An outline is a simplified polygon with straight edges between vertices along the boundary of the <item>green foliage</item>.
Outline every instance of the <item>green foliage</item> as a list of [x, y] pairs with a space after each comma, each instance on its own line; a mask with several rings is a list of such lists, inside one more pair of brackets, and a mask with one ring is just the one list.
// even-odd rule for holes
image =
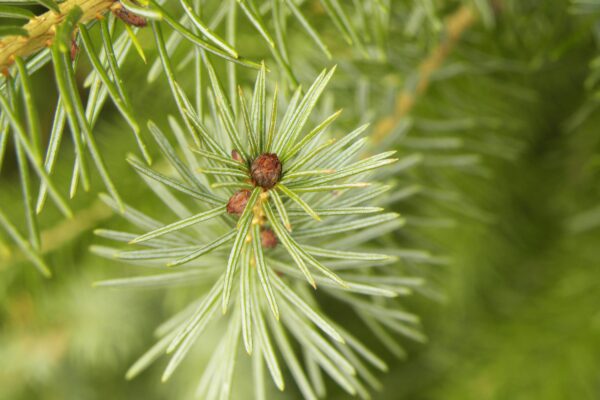
[[[281, 97], [275, 84], [274, 98], [268, 106], [266, 67], [241, 57], [234, 47], [202, 21], [196, 4], [181, 2], [186, 17], [180, 19], [157, 2], [150, 2], [147, 8], [124, 1], [114, 13], [131, 25], [146, 25], [139, 17], [150, 19], [160, 61], [185, 128], [168, 118], [184, 158], [152, 121], [147, 125], [163, 156], [182, 180], [149, 168], [133, 156], [128, 159], [152, 190], [181, 220], [164, 226], [132, 207], [125, 205], [92, 133], [105, 99], [110, 98], [133, 132], [146, 164], [152, 161], [119, 69], [132, 44], [145, 59], [144, 51], [129, 27], [116, 38], [115, 17], [98, 22], [102, 49], [97, 48], [89, 28], [79, 21], [86, 11], [75, 5], [57, 28], [50, 51], [59, 97], [42, 177], [53, 171], [66, 122], [72, 134], [75, 152], [70, 194], [73, 198], [80, 183], [87, 192], [91, 185], [87, 160], [87, 149], [110, 195], [103, 200], [139, 227], [152, 230], [138, 238], [126, 232], [100, 230], [99, 235], [143, 245], [147, 250], [119, 251], [104, 247], [94, 247], [98, 253], [135, 262], [168, 261], [169, 266], [187, 265], [186, 271], [100, 282], [99, 286], [138, 287], [161, 287], [194, 282], [213, 282], [197, 311], [163, 333], [164, 338], [134, 365], [127, 377], [133, 377], [157, 356], [157, 348], [175, 352], [162, 378], [169, 378], [213, 316], [219, 297], [224, 314], [231, 302], [242, 305], [228, 320], [229, 329], [218, 355], [227, 364], [206, 368], [207, 395], [229, 396], [240, 331], [247, 352], [264, 359], [278, 388], [283, 389], [283, 380], [275, 348], [280, 350], [303, 394], [311, 399], [323, 392], [321, 368], [349, 393], [369, 397], [364, 385], [354, 377], [357, 371], [374, 387], [379, 386], [352, 351], [357, 351], [380, 368], [386, 365], [349, 334], [344, 335], [322, 316], [313, 300], [290, 292], [289, 283], [301, 277], [356, 311], [396, 354], [404, 354], [382, 327], [421, 340], [423, 336], [411, 327], [419, 321], [409, 314], [393, 310], [393, 303], [366, 301], [336, 291], [386, 298], [409, 294], [416, 281], [373, 276], [373, 268], [394, 264], [395, 256], [349, 250], [402, 225], [394, 213], [371, 216], [382, 208], [362, 206], [386, 190], [362, 181], [371, 171], [392, 163], [392, 151], [358, 160], [367, 141], [359, 138], [366, 124], [337, 142], [326, 131], [341, 112], [332, 113], [304, 134], [316, 104], [334, 71], [323, 71], [304, 94], [291, 65], [282, 39], [288, 11], [331, 59], [331, 53], [295, 3], [271, 3], [278, 44], [274, 41], [262, 16], [272, 10], [256, 8], [252, 2], [238, 2], [247, 19], [265, 40], [288, 79]], [[39, 255], [41, 251], [36, 216], [44, 206], [47, 192], [56, 196], [52, 181], [44, 180], [35, 210], [31, 199], [28, 166], [20, 162], [32, 246], [27, 243], [3, 215], [3, 221], [10, 234], [46, 274], [48, 270]], [[261, 69], [250, 101], [239, 87], [240, 103], [234, 102], [235, 89], [229, 98], [207, 54], [247, 67]], [[195, 46], [196, 104], [191, 104], [176, 78], [170, 57], [182, 37]], [[24, 148], [39, 165], [40, 133], [27, 75], [49, 58], [42, 58], [34, 64], [17, 61], [32, 138], [37, 141], [36, 149]], [[367, 55], [366, 47], [338, 1], [324, 1], [323, 6], [348, 43], [356, 45], [363, 57]], [[255, 185], [238, 222], [224, 229], [223, 222], [232, 222], [224, 212], [232, 190]], [[77, 42], [70, 37], [75, 26], [92, 69], [85, 81], [91, 92], [85, 102], [76, 86], [75, 68], [80, 58]], [[261, 155], [276, 154], [283, 166], [272, 183], [260, 183], [254, 165]], [[281, 322], [305, 348], [304, 354], [311, 367], [310, 384], [279, 324], [282, 306], [287, 310]], [[275, 234], [281, 250], [269, 254], [261, 234]], [[228, 40], [234, 42], [235, 5], [232, 1], [228, 10]], [[208, 221], [208, 227], [194, 232], [204, 244], [197, 246], [194, 236], [178, 232]], [[356, 9], [360, 12], [388, 12], [383, 4], [365, 6], [366, 2]], [[201, 200], [199, 213], [191, 215], [186, 201]], [[236, 86], [237, 77], [234, 69], [228, 69], [228, 89]], [[24, 134], [18, 114], [10, 118], [14, 129]], [[163, 38], [163, 24], [174, 29], [166, 42]], [[271, 346], [267, 325], [274, 330], [277, 346]], [[226, 269], [205, 270], [207, 260]], [[169, 189], [188, 195], [188, 200], [178, 200]], [[274, 320], [263, 319], [264, 308], [269, 308]], [[329, 343], [316, 328], [342, 344]], [[356, 230], [363, 232], [341, 239], [337, 236]], [[242, 163], [229, 158], [232, 151], [239, 153]], [[256, 375], [256, 388], [263, 387], [263, 376]], [[315, 257], [342, 261], [324, 264]], [[11, 106], [6, 100], [4, 110], [11, 117]], [[208, 72], [208, 82], [204, 82], [202, 64]], [[204, 86], [212, 88], [204, 99]], [[346, 269], [357, 271], [345, 278]], [[362, 279], [375, 279], [375, 286]], [[198, 159], [187, 146], [203, 157]], [[272, 271], [286, 275], [283, 280]], [[353, 196], [354, 189], [364, 194]], [[364, 269], [368, 276], [357, 274]], [[233, 241], [230, 249], [223, 248]]]
[[[420, 339], [413, 327], [419, 321], [414, 315], [396, 310], [393, 302], [380, 300], [408, 294], [414, 281], [392, 279], [386, 274], [377, 273], [377, 265], [393, 265], [395, 258], [390, 255], [359, 251], [367, 239], [356, 234], [369, 228], [378, 236], [396, 228], [401, 223], [393, 213], [368, 216], [382, 209], [364, 205], [382, 190], [363, 181], [371, 171], [392, 163], [391, 152], [356, 160], [365, 141], [358, 139], [365, 130], [363, 126], [335, 142], [326, 129], [339, 113], [335, 113], [311, 129], [305, 126], [334, 70], [323, 71], [303, 95], [297, 90], [281, 118], [277, 116], [277, 99], [267, 100], [266, 68], [260, 70], [248, 106], [241, 88], [237, 114], [233, 111], [211, 64], [206, 60], [212, 93], [211, 108], [219, 111], [219, 124], [208, 130], [209, 116], [198, 115], [178, 84], [174, 82], [189, 125], [193, 128], [180, 143], [201, 157], [184, 150], [188, 157], [181, 159], [162, 131], [150, 121], [150, 129], [177, 178], [149, 169], [133, 157], [130, 162], [153, 191], [179, 220], [165, 225], [128, 206], [124, 215], [139, 228], [150, 231], [141, 235], [129, 232], [99, 231], [99, 235], [143, 246], [135, 251], [95, 246], [96, 253], [136, 264], [168, 269], [175, 266], [184, 270], [98, 282], [96, 286], [125, 288], [178, 286], [182, 284], [207, 285], [212, 288], [179, 314], [167, 330], [162, 331], [160, 341], [134, 365], [127, 375], [129, 379], [138, 374], [163, 351], [173, 355], [162, 377], [167, 380], [208, 326], [214, 326], [218, 309], [227, 314], [227, 331], [213, 361], [207, 367], [198, 396], [213, 394], [227, 397], [231, 386], [232, 364], [241, 345], [240, 334], [247, 353], [264, 360], [278, 389], [284, 390], [284, 382], [276, 353], [282, 354], [302, 392], [308, 398], [315, 398], [316, 383], [310, 382], [290, 351], [285, 336], [291, 333], [301, 344], [310, 363], [323, 370], [351, 394], [368, 395], [362, 383], [354, 376], [362, 364], [356, 357], [361, 351], [368, 361], [375, 356], [348, 333], [343, 335], [318, 308], [312, 296], [301, 288], [303, 280], [361, 315], [368, 312], [374, 324], [381, 323], [393, 331]], [[284, 166], [273, 187], [259, 187], [254, 174], [257, 159], [266, 154], [276, 155]], [[243, 187], [253, 187], [237, 221], [225, 212]], [[262, 235], [274, 232], [277, 238], [276, 250], [265, 244]], [[343, 245], [335, 243], [338, 238], [354, 234], [356, 239]], [[255, 387], [263, 387], [262, 376], [255, 375]], [[275, 348], [271, 342], [273, 335], [277, 338]], [[175, 196], [169, 188], [184, 196]], [[179, 124], [171, 118], [172, 127]], [[281, 330], [280, 321], [288, 332]]]
[[[0, 397], [5, 398], [328, 398], [429, 399], [433, 398], [530, 399], [597, 398], [598, 344], [597, 295], [599, 155], [597, 128], [597, 5], [592, 1], [470, 1], [184, 0], [177, 2], [123, 1], [101, 21], [86, 13], [86, 4], [65, 14], [51, 46], [14, 57], [0, 86], [0, 227]], [[50, 10], [88, 2], [0, 2], [0, 39], [18, 43], [34, 43], [24, 22]], [[284, 169], [274, 185], [261, 186], [253, 176], [252, 162], [265, 153], [276, 153]], [[246, 188], [248, 204], [238, 214], [227, 213], [229, 199]], [[45, 207], [47, 198], [58, 207]]]

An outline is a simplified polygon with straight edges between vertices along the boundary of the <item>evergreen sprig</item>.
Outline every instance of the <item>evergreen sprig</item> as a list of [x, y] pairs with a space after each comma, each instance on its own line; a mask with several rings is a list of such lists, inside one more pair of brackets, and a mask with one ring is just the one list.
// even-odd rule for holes
[[[391, 8], [390, 0], [372, 1], [355, 0], [352, 7], [337, 0], [320, 0], [315, 13], [332, 23], [328, 24], [307, 17], [308, 8], [304, 1], [276, 0], [257, 3], [252, 0], [226, 1], [201, 7], [199, 0], [181, 0], [172, 4], [159, 0], [143, 1], [83, 0], [14, 2], [1, 0], [0, 16], [28, 21], [22, 26], [5, 29], [0, 35], [0, 68], [7, 77], [0, 85], [0, 94], [6, 101], [1, 102], [3, 111], [0, 115], [0, 168], [3, 163], [9, 137], [27, 131], [30, 135], [31, 147], [25, 142], [20, 149], [29, 161], [18, 162], [18, 167], [22, 176], [24, 199], [31, 246], [37, 253], [34, 258], [42, 261], [35, 226], [49, 194], [66, 216], [70, 215], [69, 205], [52, 181], [63, 140], [64, 131], [68, 126], [74, 146], [75, 158], [68, 197], [74, 197], [81, 186], [86, 191], [91, 188], [92, 170], [96, 170], [109, 193], [117, 202], [122, 203], [119, 191], [94, 137], [94, 127], [107, 100], [111, 100], [128, 125], [146, 162], [150, 164], [152, 160], [143, 138], [146, 134], [131, 101], [121, 68], [133, 47], [146, 62], [146, 56], [137, 37], [138, 30], [151, 23], [156, 34], [159, 55], [150, 68], [148, 79], [151, 83], [162, 69], [178, 72], [194, 61], [197, 70], [207, 55], [227, 61], [228, 80], [235, 82], [235, 64], [259, 70], [260, 64], [245, 57], [236, 46], [241, 19], [256, 30], [256, 37], [264, 40], [281, 72], [293, 89], [298, 86], [298, 70], [305, 65], [291, 62], [288, 46], [290, 33], [298, 26], [302, 35], [312, 41], [321, 52], [330, 59], [333, 54], [323, 31], [329, 24], [339, 31], [344, 42], [356, 50], [351, 57], [364, 58], [385, 61], [389, 43]], [[35, 103], [37, 94], [33, 92], [27, 78], [49, 62], [53, 64], [59, 98], [53, 110], [53, 122], [45, 155], [42, 155], [42, 135]], [[439, 8], [428, 2], [397, 5], [409, 16], [406, 23], [412, 27], [413, 35], [426, 17], [436, 32], [440, 25]], [[93, 68], [83, 83], [89, 92], [84, 97], [76, 85], [75, 76], [84, 54]], [[171, 67], [169, 58], [185, 43], [194, 47], [192, 52]], [[37, 183], [24, 168], [40, 169], [36, 164], [43, 164], [43, 175]], [[9, 100], [10, 91], [24, 99], [26, 113], [17, 113], [18, 100]], [[49, 11], [36, 16], [30, 8], [34, 4], [41, 4]], [[196, 103], [201, 102], [202, 92], [201, 76], [197, 78]], [[228, 95], [235, 97], [235, 84], [231, 83]], [[487, 10], [486, 2], [477, 1], [478, 8]], [[162, 37], [166, 27], [170, 31], [166, 40]]]
[[[367, 244], [372, 235], [360, 236], [360, 231], [373, 230], [379, 235], [397, 228], [403, 222], [397, 215], [369, 205], [382, 190], [382, 186], [368, 182], [369, 173], [394, 162], [392, 151], [361, 159], [366, 125], [335, 141], [328, 132], [339, 111], [309, 129], [310, 115], [335, 70], [323, 71], [305, 92], [297, 88], [283, 113], [278, 110], [282, 102], [276, 91], [269, 102], [265, 66], [260, 69], [252, 96], [247, 97], [241, 88], [235, 111], [209, 61], [205, 59], [211, 88], [211, 107], [218, 116], [218, 124], [209, 126], [187, 99], [177, 82], [173, 82], [192, 130], [179, 143], [190, 143], [190, 148], [182, 147], [183, 159], [159, 127], [149, 121], [150, 130], [176, 177], [151, 169], [132, 155], [129, 161], [150, 188], [178, 218], [166, 225], [126, 205], [124, 216], [145, 234], [100, 230], [99, 236], [139, 246], [134, 250], [95, 246], [95, 253], [144, 266], [154, 266], [166, 271], [156, 274], [97, 282], [102, 287], [166, 287], [196, 284], [210, 289], [159, 329], [161, 340], [132, 366], [126, 377], [133, 378], [163, 353], [173, 354], [162, 377], [169, 378], [207, 327], [218, 319], [226, 319], [228, 328], [205, 371], [197, 392], [203, 398], [229, 398], [237, 350], [243, 346], [254, 358], [257, 399], [263, 391], [263, 359], [278, 389], [284, 390], [281, 357], [306, 398], [315, 398], [323, 392], [321, 375], [323, 371], [348, 392], [369, 398], [364, 382], [376, 388], [378, 384], [362, 361], [385, 371], [385, 363], [319, 308], [315, 295], [327, 295], [353, 310], [393, 352], [401, 357], [402, 349], [385, 331], [389, 330], [422, 341], [417, 316], [398, 310], [395, 297], [409, 294], [420, 281], [377, 274], [379, 267], [396, 263], [396, 258]], [[303, 356], [312, 367], [309, 380], [289, 340], [290, 335], [301, 344]], [[172, 129], [178, 135], [185, 131], [171, 118]], [[117, 202], [105, 195], [107, 203], [117, 209]], [[311, 293], [303, 282], [318, 290]], [[341, 245], [343, 238], [356, 238]]]
[[[423, 257], [400, 250], [370, 248], [369, 241], [402, 226], [404, 220], [371, 204], [389, 187], [369, 183], [369, 174], [395, 161], [392, 151], [364, 158], [366, 124], [336, 142], [327, 131], [341, 112], [333, 112], [308, 131], [311, 113], [334, 71], [323, 71], [305, 93], [299, 85], [283, 40], [288, 17], [292, 16], [325, 55], [330, 55], [328, 47], [294, 1], [268, 2], [258, 9], [251, 1], [239, 1], [237, 6], [267, 42], [277, 63], [288, 79], [282, 98], [291, 86], [291, 99], [280, 99], [275, 88], [271, 102], [267, 99], [266, 66], [242, 57], [236, 47], [236, 2], [224, 2], [213, 16], [200, 13], [199, 2], [180, 1], [181, 10], [155, 0], [141, 6], [123, 0], [106, 19], [84, 23], [81, 10], [74, 8], [57, 27], [52, 47], [26, 62], [17, 59], [18, 74], [10, 81], [23, 87], [27, 113], [15, 113], [15, 120], [26, 114], [28, 126], [36, 127], [26, 77], [51, 59], [60, 95], [44, 166], [46, 174], [52, 174], [65, 125], [69, 124], [76, 155], [70, 192], [72, 197], [80, 185], [88, 189], [90, 178], [86, 160], [88, 151], [110, 194], [102, 199], [146, 233], [99, 231], [102, 236], [141, 245], [133, 251], [95, 246], [96, 252], [142, 265], [181, 267], [181, 271], [101, 282], [101, 286], [132, 287], [166, 287], [197, 282], [212, 285], [205, 296], [161, 330], [162, 340], [134, 365], [127, 376], [134, 376], [165, 350], [174, 354], [163, 377], [168, 378], [215, 315], [236, 305], [226, 318], [229, 331], [206, 371], [203, 387], [207, 396], [228, 395], [238, 341], [253, 355], [260, 371], [264, 360], [278, 388], [284, 388], [277, 353], [281, 355], [306, 398], [323, 395], [322, 370], [350, 393], [368, 397], [363, 381], [375, 388], [379, 385], [357, 355], [382, 370], [386, 364], [320, 310], [315, 297], [301, 281], [353, 310], [392, 353], [400, 357], [405, 353], [388, 331], [423, 341], [416, 317], [400, 310], [394, 297], [406, 295], [421, 284], [420, 279], [407, 279], [392, 271], [398, 257]], [[166, 135], [152, 121], [147, 125], [162, 154], [179, 177], [149, 167], [151, 160], [120, 69], [131, 47], [146, 59], [134, 32], [148, 23], [151, 27], [159, 54], [147, 77], [152, 81], [163, 69], [184, 125], [170, 117], [171, 134]], [[167, 226], [123, 203], [94, 142], [93, 129], [103, 105], [109, 97], [136, 137], [144, 162], [132, 155], [128, 160], [146, 183], [179, 219]], [[366, 43], [377, 44], [375, 51], [385, 55], [385, 20], [389, 10], [384, 3], [359, 2], [358, 17], [349, 18], [338, 1], [323, 1], [324, 8], [343, 34], [366, 57]], [[54, 196], [52, 182], [46, 178], [39, 191], [37, 208], [28, 201], [29, 243], [5, 217], [0, 221], [36, 264], [42, 262], [36, 243], [35, 211], [42, 211], [47, 191]], [[195, 105], [189, 100], [174, 76], [193, 60], [195, 64]], [[236, 65], [260, 70], [251, 97], [236, 87]], [[80, 54], [86, 54], [93, 69], [84, 81], [90, 92], [85, 102], [76, 87], [74, 76]], [[228, 84], [226, 91], [210, 61], [215, 56], [227, 62]], [[310, 379], [306, 376], [288, 339], [290, 332], [301, 345]], [[180, 61], [171, 59], [181, 42], [195, 49]], [[374, 43], [363, 33], [372, 28], [380, 35]], [[367, 27], [365, 11], [379, 13]], [[404, 159], [390, 172], [403, 170], [410, 160]], [[261, 375], [256, 376], [257, 398], [263, 386]], [[169, 141], [173, 134], [180, 145], [178, 150]], [[226, 35], [216, 33], [223, 20]], [[211, 91], [205, 99], [203, 93], [207, 84]], [[24, 183], [25, 199], [32, 195]], [[203, 65], [208, 72], [208, 84], [204, 79]], [[32, 128], [32, 141], [40, 135]], [[124, 32], [118, 19], [126, 21]], [[100, 41], [92, 37], [96, 28]], [[285, 113], [277, 110], [286, 104]]]
[[[65, 129], [68, 125], [76, 154], [68, 197], [74, 198], [79, 187], [89, 192], [91, 186], [90, 163], [94, 165], [106, 188], [118, 204], [122, 204], [121, 196], [92, 132], [107, 99], [111, 100], [130, 127], [145, 160], [149, 165], [152, 160], [142, 137], [142, 132], [120, 71], [123, 63], [132, 47], [145, 59], [141, 46], [136, 37], [136, 31], [146, 25], [146, 19], [157, 19], [172, 23], [174, 19], [160, 13], [162, 1], [152, 2], [153, 8], [143, 7], [128, 1], [120, 2], [101, 0], [86, 2], [79, 0], [69, 0], [61, 3], [50, 1], [43, 3], [51, 10], [41, 16], [36, 16], [26, 8], [10, 5], [0, 8], [0, 17], [26, 17], [30, 20], [22, 29], [26, 39], [9, 36], [16, 32], [5, 30], [6, 37], [0, 37], [0, 65], [6, 77], [0, 86], [0, 169], [4, 162], [9, 136], [17, 138], [18, 167], [21, 177], [29, 236], [29, 244], [24, 254], [48, 276], [50, 270], [41, 257], [41, 246], [39, 242], [38, 215], [42, 212], [49, 194], [66, 217], [73, 215], [68, 202], [57, 188], [51, 177], [55, 169]], [[48, 63], [52, 62], [59, 98], [53, 111], [53, 121], [45, 156], [42, 155], [42, 134], [35, 102], [36, 95], [31, 88], [30, 75]], [[234, 57], [205, 41], [202, 36], [190, 32], [182, 25], [174, 24], [174, 28], [185, 34], [197, 46], [214, 54], [247, 66], [259, 67], [238, 56], [236, 52], [229, 48], [229, 53], [234, 52]], [[80, 44], [93, 67], [84, 83], [89, 89], [85, 101], [77, 86], [75, 75], [81, 55]], [[20, 247], [25, 239], [7, 216], [1, 224]], [[205, 28], [201, 33], [220, 46], [226, 46], [214, 33]], [[97, 29], [100, 34], [100, 47], [92, 38], [91, 29]], [[41, 180], [35, 185], [29, 171], [32, 166]], [[18, 97], [22, 97], [26, 112], [20, 112], [21, 105]], [[7, 67], [14, 63], [16, 67], [10, 71]], [[23, 57], [34, 54], [27, 62]], [[101, 13], [113, 11], [102, 17]], [[35, 186], [40, 187], [36, 194]]]

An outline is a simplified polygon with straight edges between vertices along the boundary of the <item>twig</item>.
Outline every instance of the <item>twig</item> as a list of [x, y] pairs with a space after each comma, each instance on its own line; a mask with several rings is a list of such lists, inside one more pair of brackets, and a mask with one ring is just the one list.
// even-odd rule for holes
[[[68, 242], [75, 239], [80, 235], [85, 232], [96, 227], [98, 223], [109, 218], [114, 215], [114, 211], [98, 199], [86, 208], [76, 213], [71, 219], [65, 220], [50, 228], [43, 230], [41, 234], [41, 254], [44, 255], [58, 249]], [[15, 247], [10, 247], [6, 244], [3, 249], [0, 241], [0, 268], [13, 262], [25, 260], [24, 255]], [[164, 161], [155, 163], [154, 165], [158, 172], [166, 173], [168, 170], [168, 166]]]
[[[65, 220], [53, 227], [43, 231], [41, 236], [42, 242], [41, 254], [46, 254], [59, 248], [68, 242], [76, 238], [81, 234], [97, 226], [98, 223], [109, 218], [113, 214], [112, 210], [103, 203], [98, 200], [89, 207], [75, 214], [73, 218]], [[8, 265], [8, 264], [25, 259], [22, 253], [15, 249], [4, 253], [0, 253], [0, 264]]]
[[477, 13], [470, 5], [463, 5], [454, 13], [448, 17], [445, 26], [445, 38], [438, 46], [431, 51], [427, 58], [422, 61], [418, 69], [418, 78], [416, 86], [403, 89], [396, 97], [394, 109], [393, 113], [389, 116], [382, 119], [376, 124], [373, 131], [372, 141], [375, 145], [380, 142], [397, 126], [401, 119], [411, 111], [415, 104], [418, 97], [426, 91], [431, 81], [431, 77], [434, 72], [439, 69], [462, 35], [477, 19]]
[[67, 0], [59, 5], [60, 13], [51, 10], [33, 18], [26, 24], [22, 27], [28, 32], [28, 37], [18, 36], [8, 36], [0, 40], [0, 71], [4, 71], [13, 64], [15, 57], [19, 56], [24, 57], [30, 55], [51, 44], [54, 39], [56, 31], [56, 26], [61, 23], [71, 10], [76, 7], [80, 7], [83, 13], [80, 22], [87, 22], [101, 15], [112, 6], [115, 0]]

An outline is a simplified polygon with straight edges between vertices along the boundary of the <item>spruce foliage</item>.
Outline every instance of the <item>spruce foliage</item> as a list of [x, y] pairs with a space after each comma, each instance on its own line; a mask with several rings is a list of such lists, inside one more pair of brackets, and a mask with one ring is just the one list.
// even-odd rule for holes
[[206, 399], [349, 398], [596, 398], [598, 361], [596, 266], [598, 258], [598, 118], [597, 1], [450, 0], [442, 2], [402, 0], [78, 0], [0, 1], [0, 312], [0, 398], [197, 398]]

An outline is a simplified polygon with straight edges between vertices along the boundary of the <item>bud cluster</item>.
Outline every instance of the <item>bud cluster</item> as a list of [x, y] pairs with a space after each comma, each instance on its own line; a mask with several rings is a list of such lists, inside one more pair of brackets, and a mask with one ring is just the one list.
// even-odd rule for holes
[[[264, 153], [259, 156], [252, 162], [249, 173], [251, 178], [250, 181], [254, 187], [261, 187], [263, 191], [267, 191], [275, 186], [280, 181], [282, 170], [282, 164], [277, 155], [273, 153]], [[228, 213], [233, 215], [240, 216], [244, 212], [253, 191], [247, 189], [241, 189], [233, 194], [229, 199], [226, 208]], [[277, 238], [274, 232], [270, 229], [262, 227], [261, 221], [261, 241], [263, 248], [269, 249], [277, 247]], [[237, 150], [233, 150], [231, 153], [233, 160], [243, 163], [243, 158]]]

